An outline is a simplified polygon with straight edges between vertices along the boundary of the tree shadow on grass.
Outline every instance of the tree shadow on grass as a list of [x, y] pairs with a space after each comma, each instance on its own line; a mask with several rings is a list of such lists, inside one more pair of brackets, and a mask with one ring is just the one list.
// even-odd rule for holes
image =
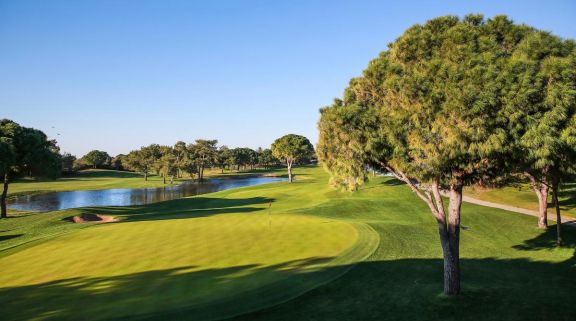
[[564, 184], [558, 194], [559, 198], [559, 204], [563, 210], [570, 210], [576, 208], [576, 183], [567, 183], [569, 184]]
[[[3, 318], [12, 319], [29, 319], [42, 317], [48, 320], [125, 320], [129, 319], [148, 320], [193, 320], [198, 321], [236, 315], [240, 312], [258, 311], [234, 318], [238, 320], [423, 320], [573, 320], [573, 310], [576, 303], [574, 269], [575, 258], [556, 263], [518, 259], [500, 260], [491, 258], [462, 260], [463, 295], [449, 298], [442, 295], [442, 259], [407, 259], [358, 263], [352, 270], [336, 280], [280, 305], [271, 307], [290, 298], [282, 295], [293, 287], [313, 288], [313, 284], [325, 274], [347, 266], [312, 269], [304, 268], [329, 258], [310, 258], [306, 260], [287, 262], [271, 266], [248, 265], [202, 270], [194, 266], [188, 266], [117, 276], [93, 278], [81, 277], [33, 285], [0, 289], [4, 304]], [[279, 283], [266, 287], [266, 279], [285, 278]], [[224, 293], [220, 299], [212, 301], [219, 294]]]
[[[22, 236], [24, 234], [14, 234], [10, 235], [0, 235], [0, 242], [3, 241], [12, 239], [17, 238]], [[1, 230], [0, 232], [2, 232]]]
[[97, 207], [83, 208], [83, 212], [94, 214], [110, 215], [120, 218], [120, 222], [149, 221], [153, 220], [184, 219], [203, 217], [220, 214], [235, 213], [247, 213], [259, 211], [268, 208], [268, 204], [273, 203], [275, 199], [264, 197], [256, 197], [236, 199], [226, 198], [196, 197], [191, 197], [156, 203], [149, 204], [142, 206], [116, 207]]
[[[557, 233], [556, 228], [556, 224], [548, 226], [548, 228], [536, 237], [525, 241], [521, 244], [512, 247], [519, 250], [552, 250], [556, 248]], [[576, 249], [576, 233], [574, 233], [574, 228], [568, 227], [563, 224], [561, 228], [565, 229], [562, 234], [563, 248], [571, 248]]]
[[573, 320], [576, 301], [574, 294], [576, 283], [574, 279], [574, 260], [557, 263], [536, 262], [524, 259], [502, 260], [488, 259], [465, 259], [461, 261], [463, 293], [457, 297], [447, 297], [442, 294], [442, 259], [413, 259], [360, 263], [351, 271], [332, 283], [314, 290], [285, 304], [232, 319], [238, 321], [343, 320], [379, 321], [384, 320], [499, 320]]
[[396, 186], [405, 184], [405, 183], [395, 178], [388, 178], [390, 179], [386, 179], [380, 183], [381, 185], [392, 186]]
[[268, 266], [251, 264], [221, 268], [203, 269], [193, 265], [108, 277], [78, 277], [25, 286], [0, 288], [0, 295], [7, 307], [3, 311], [3, 318], [28, 320], [38, 318], [44, 320], [202, 320], [228, 317], [256, 310], [263, 306], [270, 306], [297, 295], [317, 285], [319, 275], [328, 272], [337, 272], [338, 266], [332, 271], [324, 271], [313, 268], [330, 261], [332, 257], [311, 257], [306, 259], [296, 260]]

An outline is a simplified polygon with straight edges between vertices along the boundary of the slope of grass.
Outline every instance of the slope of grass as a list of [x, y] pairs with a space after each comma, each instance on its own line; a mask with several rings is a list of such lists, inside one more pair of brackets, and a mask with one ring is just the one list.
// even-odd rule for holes
[[[9, 319], [125, 319], [129, 316], [153, 320], [206, 320], [252, 311], [234, 320], [572, 320], [576, 286], [575, 231], [565, 228], [566, 247], [554, 248], [554, 230], [543, 232], [535, 228], [531, 217], [468, 204], [463, 205], [463, 227], [461, 244], [463, 296], [448, 299], [442, 295], [442, 256], [434, 220], [425, 206], [405, 186], [390, 178], [377, 178], [355, 193], [335, 191], [326, 185], [327, 177], [319, 168], [300, 168], [298, 182], [255, 186], [144, 206], [79, 209], [0, 220], [0, 246], [8, 249], [0, 252], [0, 265], [5, 272], [0, 282], [0, 294], [9, 310], [2, 313]], [[123, 222], [104, 225], [72, 225], [58, 219], [81, 211], [118, 216]]]
[[[536, 195], [532, 189], [528, 184], [524, 184], [514, 187], [507, 187], [490, 189], [478, 188], [467, 188], [466, 191], [467, 195], [481, 200], [508, 205], [538, 211], [538, 201]], [[559, 194], [559, 202], [562, 213], [572, 217], [576, 217], [576, 183], [572, 183], [568, 184], [565, 184]], [[549, 213], [554, 213], [551, 193], [548, 199], [549, 203]]]

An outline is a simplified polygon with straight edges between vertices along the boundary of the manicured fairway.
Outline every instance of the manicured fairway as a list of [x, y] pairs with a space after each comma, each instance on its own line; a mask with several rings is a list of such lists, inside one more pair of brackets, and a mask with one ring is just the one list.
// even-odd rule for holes
[[[238, 314], [286, 300], [343, 273], [346, 269], [337, 269], [327, 274], [314, 271], [338, 264], [348, 264], [370, 254], [377, 242], [377, 235], [359, 236], [359, 230], [347, 223], [297, 215], [276, 215], [270, 228], [265, 214], [228, 214], [215, 216], [174, 220], [136, 222], [104, 225], [67, 235], [0, 259], [3, 270], [0, 278], [6, 305], [2, 312], [18, 319], [28, 319], [39, 316], [80, 320], [97, 320], [135, 315], [184, 313], [196, 320], [205, 320]], [[88, 300], [75, 301], [75, 297], [86, 293]]]
[[[317, 168], [299, 168], [296, 182], [255, 186], [144, 206], [79, 209], [0, 220], [0, 297], [4, 303], [2, 317], [6, 319], [68, 319], [77, 320], [100, 319], [207, 320], [248, 312], [234, 320], [571, 320], [576, 303], [575, 230], [565, 228], [566, 248], [554, 248], [554, 230], [543, 232], [535, 227], [532, 217], [468, 204], [463, 205], [463, 226], [461, 247], [463, 296], [448, 299], [442, 295], [442, 261], [435, 222], [425, 206], [403, 185], [389, 178], [377, 178], [354, 193], [336, 191], [326, 184], [327, 175]], [[75, 225], [59, 219], [83, 212], [118, 216], [122, 222], [97, 225]]]
[[[522, 208], [538, 211], [538, 201], [535, 193], [528, 184], [524, 184], [517, 187], [507, 187], [491, 189], [473, 188], [467, 188], [466, 191], [467, 195], [479, 199], [486, 201], [509, 205]], [[576, 183], [571, 183], [569, 184], [565, 184], [559, 194], [559, 202], [562, 214], [567, 216], [576, 217]], [[551, 194], [548, 199], [549, 205], [549, 213], [554, 213]]]
[[[53, 180], [47, 179], [19, 179], [11, 183], [9, 189], [9, 196], [15, 194], [44, 192], [61, 191], [88, 190], [123, 188], [134, 188], [157, 187], [165, 186], [161, 177], [154, 175], [149, 175], [147, 182], [142, 175], [138, 173], [110, 170], [91, 169], [81, 171], [69, 177], [64, 177]], [[176, 179], [174, 183], [180, 183]]]

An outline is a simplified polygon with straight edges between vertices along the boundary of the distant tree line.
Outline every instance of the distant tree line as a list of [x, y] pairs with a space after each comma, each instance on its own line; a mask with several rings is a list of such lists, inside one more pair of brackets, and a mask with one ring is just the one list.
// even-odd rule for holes
[[[54, 178], [80, 170], [92, 168], [123, 170], [142, 172], [146, 181], [150, 173], [162, 176], [164, 183], [186, 176], [203, 180], [205, 169], [218, 168], [222, 173], [226, 170], [250, 170], [258, 168], [267, 169], [283, 165], [288, 165], [290, 180], [292, 176], [291, 167], [297, 163], [309, 163], [314, 157], [313, 147], [305, 137], [294, 135], [287, 135], [277, 140], [272, 149], [230, 148], [226, 146], [218, 146], [218, 140], [197, 139], [194, 143], [177, 142], [174, 146], [154, 144], [123, 154], [112, 157], [105, 151], [93, 150], [80, 158], [68, 153], [61, 153], [56, 141], [48, 139], [45, 133], [37, 129], [24, 127], [11, 120], [4, 119], [0, 121], [0, 175], [4, 182], [0, 201], [1, 217], [7, 217], [6, 201], [10, 180], [19, 177], [39, 177]], [[288, 142], [278, 143], [287, 139], [295, 143], [293, 147]]]
[[198, 139], [193, 143], [186, 143], [180, 140], [173, 146], [154, 144], [142, 147], [127, 154], [122, 154], [112, 157], [105, 151], [93, 150], [78, 159], [73, 155], [65, 152], [62, 156], [62, 172], [71, 172], [91, 168], [133, 171], [143, 173], [145, 181], [151, 173], [170, 179], [179, 178], [186, 176], [202, 180], [204, 176], [204, 170], [208, 168], [219, 168], [222, 173], [226, 170], [234, 170], [238, 171], [258, 168], [267, 169], [279, 166], [283, 163], [272, 154], [272, 150], [259, 148], [255, 150], [245, 147], [232, 149], [225, 146], [217, 146], [217, 140]]
[[209, 168], [218, 168], [222, 173], [226, 170], [243, 170], [259, 168], [266, 169], [281, 165], [280, 160], [275, 157], [270, 149], [232, 148], [225, 146], [218, 146], [218, 140], [199, 139], [192, 143], [178, 142], [172, 146], [153, 144], [132, 151], [127, 154], [120, 154], [114, 157], [103, 151], [95, 150], [91, 151], [79, 159], [69, 154], [64, 155], [62, 168], [68, 170], [76, 170], [88, 168], [100, 168], [133, 171], [143, 173], [145, 181], [151, 173], [162, 176], [165, 184], [168, 180], [171, 184], [174, 179], [186, 176], [203, 180], [205, 170]]

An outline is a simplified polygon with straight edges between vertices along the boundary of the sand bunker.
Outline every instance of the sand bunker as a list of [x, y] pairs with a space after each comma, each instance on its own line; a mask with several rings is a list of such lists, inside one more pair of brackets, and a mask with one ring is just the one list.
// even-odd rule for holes
[[71, 222], [76, 223], [84, 223], [93, 222], [104, 223], [115, 222], [116, 218], [112, 216], [96, 214], [91, 214], [86, 213], [76, 216], [72, 216], [65, 219]]

